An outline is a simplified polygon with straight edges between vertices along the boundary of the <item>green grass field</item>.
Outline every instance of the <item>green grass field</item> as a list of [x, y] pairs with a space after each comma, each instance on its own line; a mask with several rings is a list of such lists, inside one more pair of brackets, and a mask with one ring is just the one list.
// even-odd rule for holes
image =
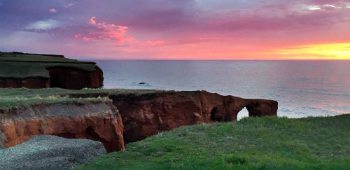
[[32, 78], [36, 77], [45, 78], [49, 78], [49, 73], [45, 68], [54, 67], [66, 67], [75, 68], [90, 72], [95, 70], [96, 63], [92, 62], [79, 62], [81, 61], [66, 58], [54, 57], [46, 56], [38, 54], [35, 55], [31, 54], [26, 54], [4, 53], [0, 53], [0, 78], [25, 78], [29, 77]]
[[336, 116], [338, 117], [316, 118], [292, 119], [272, 117], [256, 118], [245, 118], [238, 122], [228, 123], [221, 123], [183, 127], [151, 137], [139, 142], [128, 144], [125, 151], [111, 153], [92, 162], [73, 169], [76, 170], [223, 170], [227, 169], [232, 170], [293, 170], [297, 169], [310, 170], [327, 170], [331, 169], [350, 170], [350, 115]]

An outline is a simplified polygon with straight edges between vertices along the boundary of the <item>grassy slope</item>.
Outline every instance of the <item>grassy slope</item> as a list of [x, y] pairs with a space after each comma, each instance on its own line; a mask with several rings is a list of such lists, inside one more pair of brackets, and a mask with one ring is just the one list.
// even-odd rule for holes
[[0, 77], [9, 78], [17, 78], [36, 77], [49, 78], [49, 74], [46, 68], [51, 67], [67, 67], [76, 68], [87, 71], [95, 71], [95, 63], [91, 62], [78, 62], [80, 61], [64, 58], [54, 57], [38, 55], [17, 54], [7, 53], [0, 53]]
[[139, 90], [117, 89], [92, 89], [72, 90], [56, 88], [37, 89], [17, 88], [19, 89], [5, 88], [0, 88], [0, 108], [7, 108], [17, 106], [33, 104], [38, 103], [49, 103], [69, 101], [81, 101], [102, 100], [106, 100], [103, 98], [98, 98], [94, 99], [92, 98], [82, 99], [78, 99], [63, 97], [58, 97], [58, 95], [63, 96], [66, 94], [74, 94], [95, 93], [99, 93], [122, 94], [134, 94], [139, 95], [137, 94], [156, 93], [161, 93], [166, 91], [152, 90]]
[[108, 170], [180, 170], [184, 169], [195, 170], [246, 169], [268, 170], [281, 169], [285, 170], [304, 169], [326, 170], [327, 169], [342, 169], [346, 170], [350, 169], [350, 115], [343, 115], [338, 117], [318, 118], [292, 119], [271, 117], [259, 118], [246, 118], [238, 122], [184, 127], [167, 132], [148, 138], [145, 140], [127, 145], [126, 151], [117, 152], [109, 154], [94, 161], [74, 169], [76, 170]]

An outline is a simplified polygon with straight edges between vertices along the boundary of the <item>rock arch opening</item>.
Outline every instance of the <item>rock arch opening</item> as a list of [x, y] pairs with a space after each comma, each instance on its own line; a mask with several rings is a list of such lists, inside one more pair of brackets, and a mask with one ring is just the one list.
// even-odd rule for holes
[[100, 137], [100, 136], [96, 131], [94, 127], [90, 126], [88, 126], [85, 131], [85, 134], [84, 132], [80, 134], [70, 133], [69, 132], [65, 133], [51, 134], [52, 135], [61, 137], [69, 139], [87, 139], [95, 141], [98, 141], [102, 143], [107, 151], [107, 152], [111, 152], [116, 150], [113, 150], [113, 146], [111, 146], [110, 142]]
[[249, 113], [246, 107], [245, 107], [240, 111], [238, 112], [237, 117], [237, 121], [238, 121], [246, 117], [249, 117]]

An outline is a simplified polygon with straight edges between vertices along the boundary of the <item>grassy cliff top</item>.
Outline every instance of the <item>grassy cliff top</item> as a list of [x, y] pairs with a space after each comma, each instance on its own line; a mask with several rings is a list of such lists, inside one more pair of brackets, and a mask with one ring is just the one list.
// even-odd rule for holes
[[[129, 94], [138, 95], [154, 93], [163, 93], [169, 91], [155, 90], [140, 90], [118, 89], [91, 89], [73, 90], [57, 88], [32, 89], [23, 88], [0, 88], [0, 109], [8, 108], [13, 107], [41, 103], [51, 103], [69, 101], [83, 101], [100, 100], [105, 98], [97, 97], [101, 95], [102, 96], [113, 94], [117, 95], [120, 94]], [[98, 96], [93, 99], [92, 97], [80, 98], [73, 98], [65, 97], [72, 94], [97, 94], [92, 96]]]
[[0, 96], [5, 97], [23, 97], [44, 96], [58, 95], [79, 94], [112, 94], [116, 95], [123, 94], [129, 94], [140, 95], [145, 94], [156, 93], [175, 92], [173, 91], [156, 90], [140, 89], [88, 89], [74, 90], [58, 88], [47, 88], [39, 89], [17, 88], [0, 88]]
[[238, 122], [209, 124], [184, 127], [179, 128], [169, 132], [165, 132], [138, 142], [133, 143], [126, 145], [126, 151], [122, 151], [108, 154], [91, 162], [76, 168], [73, 170], [91, 170], [95, 169], [102, 170], [177, 170], [275, 170], [294, 170], [298, 169], [307, 170], [321, 170], [336, 169], [345, 170], [350, 169], [350, 124], [350, 115], [344, 115], [335, 117], [292, 119], [272, 117], [256, 118], [245, 118]]
[[44, 97], [38, 96], [34, 96], [36, 97], [1, 97], [0, 100], [0, 109], [6, 109], [19, 106], [26, 106], [36, 104], [49, 104], [53, 103], [72, 102], [76, 102], [81, 103], [97, 101], [109, 101], [111, 100], [107, 97], [98, 97], [90, 98], [92, 97], [86, 98], [71, 98], [67, 96], [48, 96]]
[[32, 78], [34, 77], [49, 78], [49, 74], [46, 68], [53, 67], [66, 67], [75, 68], [87, 71], [95, 71], [96, 63], [92, 62], [81, 62], [77, 60], [69, 59], [59, 55], [39, 54], [31, 54], [14, 52], [12, 53], [6, 53], [0, 52], [0, 78]]

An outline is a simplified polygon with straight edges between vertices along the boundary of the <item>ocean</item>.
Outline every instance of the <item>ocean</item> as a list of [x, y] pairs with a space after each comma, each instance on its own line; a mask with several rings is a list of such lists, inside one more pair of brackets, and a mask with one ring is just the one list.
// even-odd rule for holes
[[[350, 61], [153, 61], [145, 61], [119, 60], [117, 61], [96, 61], [103, 71], [105, 79], [103, 88], [109, 89], [113, 88], [132, 89], [150, 89], [186, 91], [197, 90], [204, 90], [217, 93], [224, 95], [231, 95], [246, 98], [260, 98], [277, 100], [279, 104], [278, 116], [292, 118], [297, 118], [315, 116], [332, 116], [342, 114], [350, 113]], [[248, 116], [247, 110], [243, 110], [238, 114], [239, 119]]]

